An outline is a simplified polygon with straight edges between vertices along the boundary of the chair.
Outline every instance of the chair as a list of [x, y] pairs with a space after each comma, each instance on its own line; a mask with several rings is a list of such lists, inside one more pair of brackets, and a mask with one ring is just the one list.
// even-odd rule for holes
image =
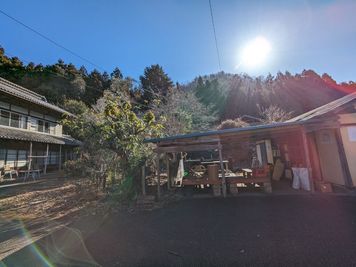
[[10, 166], [11, 165], [6, 164], [4, 167], [4, 173], [3, 178], [4, 176], [4, 179], [7, 174], [9, 175], [11, 180], [13, 179], [13, 176], [11, 175], [15, 174], [18, 179], [18, 174], [17, 170], [12, 169]]

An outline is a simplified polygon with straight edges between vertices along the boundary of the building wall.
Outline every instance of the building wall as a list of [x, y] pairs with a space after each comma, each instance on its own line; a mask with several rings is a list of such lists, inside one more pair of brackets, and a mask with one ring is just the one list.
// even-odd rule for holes
[[[286, 167], [299, 166], [306, 166], [305, 158], [303, 148], [303, 144], [300, 131], [298, 130], [293, 130], [280, 133], [267, 134], [263, 135], [259, 138], [255, 138], [255, 140], [246, 141], [242, 141], [238, 140], [223, 146], [223, 153], [224, 159], [229, 159], [233, 166], [237, 166], [241, 167], [250, 168], [251, 166], [253, 156], [256, 156], [257, 151], [256, 144], [264, 140], [270, 140], [272, 148], [272, 154], [273, 156], [281, 158], [284, 163], [286, 163]], [[270, 161], [273, 161], [272, 156]]]
[[18, 101], [14, 102], [14, 99], [8, 97], [4, 100], [0, 92], [0, 125], [10, 127], [18, 128], [23, 130], [36, 131], [58, 136], [62, 136], [62, 126], [58, 123], [59, 119], [59, 114], [51, 112], [45, 109], [41, 109], [35, 105], [30, 106], [26, 103], [22, 101]]
[[340, 114], [339, 117], [339, 122], [342, 124], [347, 124], [347, 126], [341, 126], [340, 129], [341, 136], [344, 149], [349, 169], [351, 176], [352, 181], [354, 186], [356, 186], [356, 113], [351, 113], [349, 114]]
[[[7, 140], [6, 144], [2, 142], [0, 145], [0, 169], [4, 167], [5, 164], [10, 166], [11, 168], [22, 169], [26, 169], [28, 165], [29, 148], [30, 146], [29, 142], [19, 142]], [[34, 143], [33, 148], [33, 156], [42, 156], [46, 154], [46, 144], [38, 144]], [[32, 161], [41, 168], [44, 164], [44, 158], [37, 158]], [[51, 145], [49, 151], [55, 154], [57, 149], [55, 145]], [[48, 162], [50, 163], [50, 159]]]
[[356, 132], [356, 126], [341, 126], [340, 131], [344, 148], [345, 153], [347, 160], [348, 165], [352, 180], [354, 187], [356, 184], [356, 140], [352, 137], [352, 133], [349, 132], [351, 131]]
[[321, 130], [315, 132], [316, 143], [318, 151], [320, 162], [320, 166], [322, 174], [323, 180], [332, 183], [341, 185], [345, 185], [345, 181], [341, 165], [340, 156], [335, 134], [335, 130], [331, 129], [327, 129]]
[[304, 167], [306, 166], [304, 153], [303, 148], [303, 144], [300, 131], [292, 131], [283, 133], [273, 135], [272, 140], [272, 146], [280, 152], [280, 156], [282, 159], [282, 161], [286, 163], [287, 167], [303, 166]]
[[[0, 139], [0, 171], [4, 166], [5, 164], [15, 169], [27, 169], [28, 167], [30, 143], [23, 141], [16, 141], [4, 140]], [[62, 153], [60, 157], [60, 150], [59, 145], [51, 144], [49, 146], [49, 155], [47, 163], [47, 171], [52, 169], [57, 170], [59, 166], [59, 162], [61, 159], [62, 164], [67, 160], [75, 159], [77, 157], [73, 151], [72, 147], [62, 146]], [[32, 153], [33, 156], [46, 156], [46, 144], [33, 142]], [[45, 163], [45, 158], [33, 158], [32, 163], [32, 168], [38, 168], [43, 170]]]
[[229, 146], [225, 145], [223, 147], [223, 157], [225, 160], [229, 160], [230, 166], [233, 169], [237, 167], [242, 168], [249, 168], [251, 167], [252, 155], [250, 152], [251, 146], [250, 142], [246, 141], [239, 142], [233, 142], [228, 145]]

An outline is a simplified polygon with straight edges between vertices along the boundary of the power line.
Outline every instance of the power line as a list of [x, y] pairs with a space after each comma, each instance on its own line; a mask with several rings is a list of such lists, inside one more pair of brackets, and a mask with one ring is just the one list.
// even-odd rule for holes
[[211, 0], [209, 0], [209, 4], [210, 10], [211, 19], [212, 23], [214, 36], [216, 48], [217, 55], [218, 59], [218, 64], [220, 72], [221, 70], [221, 63], [219, 50], [218, 45], [216, 33], [214, 18], [213, 13], [212, 7]]
[[71, 50], [65, 47], [52, 39], [41, 33], [29, 26], [15, 18], [0, 9], [0, 13], [1, 13], [12, 20], [24, 27], [43, 38], [44, 39], [50, 42], [56, 46], [79, 58], [84, 61], [90, 64], [95, 67], [104, 71], [104, 68], [101, 67], [89, 60], [83, 57]]

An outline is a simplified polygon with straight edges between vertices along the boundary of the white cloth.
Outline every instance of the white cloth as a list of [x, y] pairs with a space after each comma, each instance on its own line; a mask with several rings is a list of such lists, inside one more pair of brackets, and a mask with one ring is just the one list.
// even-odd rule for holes
[[298, 168], [294, 167], [292, 168], [293, 174], [293, 180], [292, 187], [295, 189], [302, 189], [308, 191], [312, 190], [311, 189], [310, 186], [308, 169], [306, 168]]
[[178, 167], [177, 175], [174, 180], [175, 184], [177, 187], [181, 187], [182, 186], [182, 182], [184, 175], [184, 166], [183, 159], [180, 159]]

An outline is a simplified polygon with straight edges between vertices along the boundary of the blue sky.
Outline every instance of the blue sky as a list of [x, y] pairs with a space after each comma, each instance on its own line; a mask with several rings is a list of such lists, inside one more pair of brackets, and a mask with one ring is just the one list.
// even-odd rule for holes
[[[209, 10], [208, 0], [140, 0], [105, 1], [83, 0], [70, 1], [38, 0], [27, 1], [11, 0], [3, 0], [0, 8], [9, 14], [75, 52], [97, 64], [110, 73], [117, 65], [125, 75], [138, 79], [145, 67], [156, 63], [160, 64], [174, 81], [187, 82], [199, 75], [214, 73], [219, 70]], [[246, 72], [254, 76], [288, 70], [292, 73], [300, 72], [304, 69], [313, 69], [320, 74], [327, 72], [338, 81], [356, 80], [356, 1], [301, 1], [248, 1], [212, 0], [218, 41], [220, 51], [222, 71], [233, 73]], [[90, 71], [94, 67], [48, 42], [1, 14], [0, 15], [0, 45], [4, 47], [9, 54], [18, 56], [24, 60], [47, 64], [55, 63], [59, 58], [79, 66], [84, 64]], [[244, 45], [257, 36], [264, 36], [270, 43], [272, 48], [271, 53], [265, 63], [257, 68], [247, 69], [239, 65], [239, 52]]]

